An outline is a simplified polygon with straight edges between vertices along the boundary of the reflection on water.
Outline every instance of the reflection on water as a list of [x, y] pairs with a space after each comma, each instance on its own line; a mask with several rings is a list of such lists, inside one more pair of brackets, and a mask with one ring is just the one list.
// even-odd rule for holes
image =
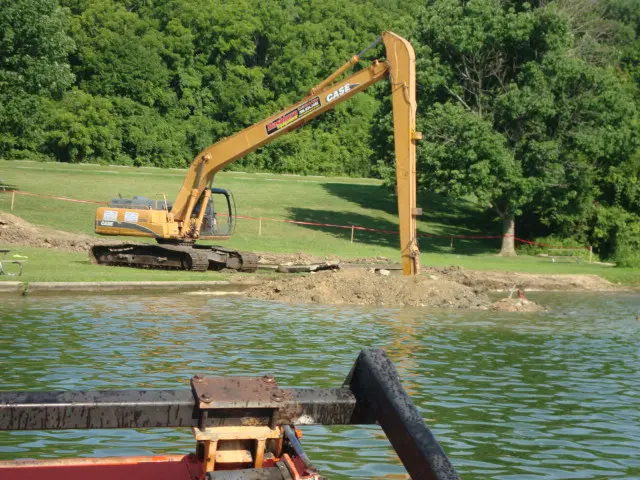
[[[135, 297], [123, 296], [2, 299], [0, 342], [0, 381], [2, 390], [52, 390], [147, 387], [166, 388], [186, 387], [193, 373], [261, 375], [270, 371], [283, 386], [340, 386], [361, 347], [382, 345], [396, 364], [408, 391], [464, 479], [571, 479], [640, 478], [640, 322], [634, 319], [640, 311], [640, 297], [628, 294], [577, 295], [547, 294], [534, 298], [551, 307], [551, 313], [522, 315], [492, 312], [461, 312], [412, 309], [368, 309], [286, 305], [265, 302], [195, 296]], [[41, 458], [69, 456], [108, 456], [190, 452], [193, 447], [189, 431], [179, 429], [24, 432], [0, 433], [0, 458]], [[407, 478], [379, 427], [304, 427], [304, 444], [313, 460], [331, 478]]]

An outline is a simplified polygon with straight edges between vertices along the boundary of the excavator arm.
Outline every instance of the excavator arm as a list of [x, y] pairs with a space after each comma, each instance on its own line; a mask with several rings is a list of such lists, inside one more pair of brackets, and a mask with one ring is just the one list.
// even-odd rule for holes
[[[266, 119], [212, 145], [201, 151], [191, 165], [170, 214], [170, 219], [178, 224], [181, 238], [198, 238], [203, 215], [192, 218], [193, 211], [199, 203], [208, 201], [207, 186], [211, 184], [216, 173], [226, 166], [283, 135], [305, 124], [309, 121], [381, 80], [390, 78], [393, 109], [399, 220], [403, 275], [419, 274], [419, 253], [416, 236], [416, 216], [421, 212], [416, 206], [416, 141], [422, 137], [416, 129], [415, 66], [414, 50], [408, 41], [391, 32], [384, 32], [377, 41], [360, 54], [355, 56], [325, 80], [313, 88], [305, 98]], [[381, 40], [385, 44], [387, 62], [375, 61], [369, 66], [339, 81], [334, 81], [359, 61], [360, 56]]]

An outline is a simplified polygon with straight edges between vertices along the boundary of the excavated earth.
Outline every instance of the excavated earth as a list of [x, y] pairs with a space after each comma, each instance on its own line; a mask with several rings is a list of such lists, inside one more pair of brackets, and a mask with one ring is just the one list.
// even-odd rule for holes
[[464, 308], [480, 308], [489, 304], [489, 300], [485, 293], [479, 292], [470, 287], [455, 282], [444, 280], [433, 280], [426, 276], [413, 277], [385, 276], [373, 273], [366, 269], [350, 269], [326, 271], [311, 274], [286, 276], [251, 287], [245, 292], [248, 297], [253, 298], [291, 302], [388, 306], [418, 306]]
[[113, 241], [103, 240], [83, 234], [66, 232], [39, 226], [30, 223], [18, 217], [8, 213], [0, 212], [0, 244], [10, 244], [43, 248], [50, 248], [75, 252], [84, 252], [88, 251], [91, 245], [99, 244], [114, 243]]
[[[252, 298], [298, 303], [344, 304], [390, 306], [418, 306], [494, 310], [512, 312], [535, 312], [546, 311], [545, 307], [527, 299], [512, 298], [517, 290], [528, 291], [618, 291], [620, 287], [596, 275], [550, 275], [495, 271], [478, 271], [466, 270], [460, 267], [427, 268], [421, 277], [411, 278], [395, 275], [379, 275], [374, 271], [389, 265], [389, 259], [384, 257], [364, 258], [344, 261], [337, 257], [319, 257], [301, 253], [290, 254], [260, 254], [260, 263], [271, 264], [306, 265], [328, 263], [341, 265], [349, 269], [328, 271], [299, 275], [282, 275], [275, 279], [251, 287], [245, 294]], [[509, 292], [509, 296], [491, 304], [487, 293], [496, 291]]]
[[[301, 253], [287, 254], [259, 253], [261, 265], [303, 265], [326, 264], [340, 265], [341, 269], [302, 274], [280, 274], [274, 279], [261, 275], [238, 275], [233, 277], [234, 283], [251, 283], [246, 295], [253, 298], [291, 302], [393, 306], [416, 306], [493, 309], [512, 311], [536, 311], [543, 308], [531, 302], [523, 302], [509, 297], [492, 304], [486, 294], [492, 291], [514, 292], [517, 288], [525, 291], [609, 291], [622, 288], [595, 275], [549, 275], [494, 271], [478, 271], [466, 270], [459, 267], [429, 268], [419, 278], [403, 277], [392, 271], [387, 275], [375, 274], [374, 269], [394, 268], [389, 258], [381, 257], [350, 259], [346, 260], [335, 256], [322, 257]], [[34, 225], [10, 214], [2, 212], [0, 216], [0, 244], [10, 244], [79, 252], [86, 252], [91, 245], [114, 242], [80, 234], [75, 234]]]

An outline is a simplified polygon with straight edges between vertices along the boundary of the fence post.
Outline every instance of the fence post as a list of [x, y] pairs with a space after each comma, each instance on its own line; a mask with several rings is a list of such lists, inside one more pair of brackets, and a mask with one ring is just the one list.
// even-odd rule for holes
[[453, 236], [451, 237], [450, 238], [450, 247], [452, 251], [454, 247], [454, 240]]
[[354, 227], [352, 224], [351, 231], [351, 243], [353, 243], [354, 239]]
[[590, 244], [589, 249], [589, 264], [592, 264], [592, 254], [593, 248]]
[[10, 210], [11, 211], [15, 210], [14, 209], [15, 195], [15, 191], [12, 191], [11, 205]]
[[259, 236], [263, 235], [262, 234], [262, 224], [261, 215], [259, 218]]

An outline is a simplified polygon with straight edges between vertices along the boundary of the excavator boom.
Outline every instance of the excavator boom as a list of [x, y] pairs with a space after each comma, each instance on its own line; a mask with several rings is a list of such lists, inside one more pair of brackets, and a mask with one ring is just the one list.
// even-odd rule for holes
[[[361, 53], [364, 53], [382, 39], [386, 50], [386, 62], [377, 61], [337, 82], [340, 76], [359, 61], [361, 55], [356, 55], [326, 79], [311, 89], [308, 95], [300, 101], [257, 123], [204, 149], [191, 164], [179, 193], [169, 212], [163, 212], [167, 222], [162, 222], [162, 214], [157, 214], [155, 229], [147, 226], [146, 235], [166, 240], [189, 242], [201, 237], [202, 217], [209, 197], [208, 192], [216, 173], [228, 165], [283, 135], [305, 124], [309, 121], [379, 81], [390, 78], [393, 108], [400, 237], [403, 275], [419, 274], [419, 253], [416, 237], [416, 215], [421, 212], [416, 207], [416, 156], [415, 143], [422, 137], [416, 130], [415, 67], [415, 53], [410, 43], [392, 32], [384, 32], [379, 39]], [[113, 225], [100, 225], [100, 208], [96, 222], [96, 232], [106, 234], [123, 234]], [[141, 231], [141, 225], [136, 225], [134, 230]]]

